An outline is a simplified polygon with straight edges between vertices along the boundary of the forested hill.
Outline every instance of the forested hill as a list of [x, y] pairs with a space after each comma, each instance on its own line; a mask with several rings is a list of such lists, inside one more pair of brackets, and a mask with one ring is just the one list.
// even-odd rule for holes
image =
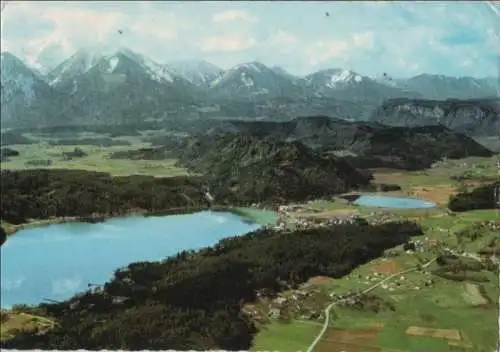
[[177, 177], [165, 178], [157, 178], [150, 176], [135, 176], [113, 177], [106, 173], [77, 170], [54, 170], [35, 169], [18, 171], [2, 170], [1, 177], [1, 219], [13, 224], [20, 224], [32, 219], [46, 219], [52, 217], [89, 217], [94, 214], [105, 215], [124, 215], [129, 212], [138, 211], [160, 212], [175, 208], [199, 207], [208, 206], [198, 178]]
[[370, 183], [371, 175], [356, 169], [348, 162], [340, 158], [324, 156], [298, 141], [286, 141], [273, 137], [264, 137], [235, 134], [222, 134], [209, 138], [202, 137], [186, 140], [184, 144], [179, 145], [174, 153], [180, 164], [196, 172], [206, 175], [206, 182], [218, 197], [230, 202], [239, 201], [265, 202], [274, 201], [297, 201], [346, 192], [352, 189]]

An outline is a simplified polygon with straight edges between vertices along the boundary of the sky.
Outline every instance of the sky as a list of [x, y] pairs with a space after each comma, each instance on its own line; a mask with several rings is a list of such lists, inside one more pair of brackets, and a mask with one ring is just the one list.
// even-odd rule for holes
[[276, 1], [268, 2], [250, 1], [218, 2], [146, 1], [96, 1], [80, 2], [76, 1], [38, 2], [8, 1], [1, 16], [1, 50], [10, 52], [33, 66], [53, 64], [70, 56], [79, 48], [92, 46], [127, 47], [160, 63], [184, 60], [205, 60], [226, 69], [238, 63], [259, 61], [269, 66], [281, 66], [292, 74], [303, 75], [325, 68], [346, 68], [371, 77], [379, 77], [386, 73], [393, 77], [407, 77], [423, 73], [457, 76], [494, 77], [500, 75], [500, 3], [475, 1], [447, 2], [354, 2]]

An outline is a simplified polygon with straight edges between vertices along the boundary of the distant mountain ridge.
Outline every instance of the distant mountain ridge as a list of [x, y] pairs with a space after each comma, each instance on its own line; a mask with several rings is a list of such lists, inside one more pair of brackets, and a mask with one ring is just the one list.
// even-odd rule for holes
[[397, 97], [419, 97], [420, 93], [410, 92], [406, 91], [397, 87], [391, 87], [381, 83], [371, 78], [364, 76], [352, 71], [344, 69], [329, 69], [322, 70], [306, 76], [304, 79], [307, 85], [313, 88], [316, 95], [325, 96], [334, 96], [340, 99], [367, 100], [372, 100], [381, 101], [388, 98]]
[[[9, 53], [2, 53], [2, 122], [11, 125], [41, 124], [113, 123], [141, 119], [164, 119], [173, 116], [201, 116], [199, 111], [205, 111], [207, 106], [221, 116], [234, 117], [241, 116], [284, 119], [304, 115], [332, 113], [341, 118], [359, 120], [373, 118], [372, 110], [389, 100], [404, 98], [409, 99], [429, 99], [436, 96], [465, 97], [496, 97], [498, 86], [493, 79], [458, 78], [441, 76], [422, 75], [405, 80], [398, 80], [390, 84], [344, 69], [334, 69], [322, 70], [299, 78], [278, 67], [269, 67], [259, 62], [242, 63], [225, 71], [205, 61], [190, 61], [161, 64], [126, 48], [114, 51], [95, 49], [81, 49], [44, 76], [40, 74]], [[470, 113], [464, 120], [465, 125], [474, 122]], [[394, 116], [395, 124], [399, 123], [398, 117]], [[215, 111], [213, 105], [219, 106]]]
[[387, 101], [374, 110], [369, 121], [398, 126], [407, 126], [411, 127], [415, 126], [442, 125], [453, 130], [470, 135], [481, 136], [493, 136], [500, 137], [500, 99], [479, 99], [457, 100], [452, 99], [442, 100], [402, 99], [401, 98]]
[[417, 76], [401, 81], [396, 86], [403, 87], [409, 90], [417, 93], [422, 97], [428, 99], [444, 100], [449, 98], [460, 99], [473, 99], [498, 96], [498, 81], [496, 85], [493, 79], [481, 79], [470, 77], [449, 77], [441, 75], [436, 75], [422, 74]]

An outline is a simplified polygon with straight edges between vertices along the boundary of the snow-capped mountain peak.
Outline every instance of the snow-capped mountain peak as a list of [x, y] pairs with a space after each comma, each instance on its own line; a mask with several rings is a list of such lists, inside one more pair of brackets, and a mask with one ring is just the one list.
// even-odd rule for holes
[[130, 60], [137, 64], [149, 75], [151, 79], [160, 83], [165, 82], [173, 83], [174, 79], [173, 75], [167, 67], [163, 65], [159, 64], [148, 58], [140, 54], [134, 52], [126, 48], [122, 48], [114, 53], [105, 57], [104, 59], [107, 63], [107, 73], [115, 73], [123, 59]]
[[75, 78], [86, 73], [103, 58], [103, 53], [99, 50], [81, 49], [77, 51], [69, 58], [63, 62], [48, 74], [48, 80], [50, 85], [56, 85], [61, 82]]
[[0, 61], [0, 70], [1, 114], [2, 122], [16, 122], [19, 118], [26, 119], [30, 119], [38, 114], [32, 115], [33, 111], [41, 111], [39, 109], [49, 111], [48, 115], [52, 116], [50, 112], [51, 105], [45, 107], [45, 103], [53, 101], [52, 91], [47, 83], [41, 75], [27, 65], [22, 60], [11, 54], [6, 52], [1, 54]]
[[340, 71], [335, 73], [330, 76], [330, 84], [333, 88], [337, 83], [341, 83], [354, 82], [359, 83], [363, 80], [362, 76], [359, 75], [349, 70], [342, 70]]
[[247, 95], [253, 96], [257, 95], [276, 96], [298, 96], [302, 94], [302, 89], [296, 84], [295, 80], [274, 70], [259, 62], [255, 61], [237, 65], [229, 69], [210, 84], [211, 88], [218, 94], [225, 94], [229, 93]]
[[201, 86], [208, 86], [210, 82], [211, 82], [222, 74], [224, 70], [209, 62], [203, 60], [199, 61], [190, 60], [192, 61], [178, 61], [169, 63], [166, 65], [172, 72], [194, 84]]
[[244, 63], [235, 66], [234, 69], [237, 70], [239, 69], [248, 70], [261, 73], [264, 72], [272, 70], [263, 64], [257, 61], [252, 61], [254, 62]]
[[15, 56], [7, 52], [3, 52], [0, 56], [1, 68], [0, 72], [2, 93], [2, 100], [9, 99], [14, 95], [21, 94], [24, 100], [28, 103], [36, 97], [37, 86], [43, 86], [45, 83], [44, 79], [36, 72], [28, 67], [24, 62]]
[[215, 87], [225, 82], [234, 81], [238, 81], [239, 84], [247, 87], [251, 87], [255, 85], [254, 80], [257, 76], [263, 77], [267, 74], [276, 75], [276, 73], [272, 70], [263, 64], [259, 62], [251, 62], [239, 64], [231, 68], [218, 77], [218, 78], [211, 82], [210, 86]]
[[59, 85], [74, 81], [75, 78], [84, 75], [92, 70], [96, 69], [102, 74], [126, 73], [131, 62], [136, 65], [153, 80], [160, 83], [165, 82], [171, 83], [174, 82], [174, 77], [167, 67], [157, 63], [150, 59], [127, 48], [120, 48], [114, 51], [102, 48], [94, 48], [92, 49], [83, 49], [79, 50], [67, 60], [65, 61], [49, 74], [49, 81], [51, 85]]
[[352, 71], [344, 69], [328, 69], [326, 70], [319, 71], [310, 75], [306, 76], [305, 80], [309, 83], [315, 85], [322, 85], [326, 88], [332, 89], [345, 87], [347, 85], [359, 84], [365, 80], [364, 77]]

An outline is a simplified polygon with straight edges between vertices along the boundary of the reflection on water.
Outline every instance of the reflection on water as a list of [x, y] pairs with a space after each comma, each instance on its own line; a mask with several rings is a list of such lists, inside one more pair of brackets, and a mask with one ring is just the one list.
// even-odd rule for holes
[[142, 217], [114, 218], [98, 224], [80, 223], [66, 223], [22, 230], [9, 239], [0, 249], [1, 271], [1, 307], [6, 308], [16, 304], [38, 304], [44, 299], [60, 300], [67, 299], [77, 292], [86, 290], [89, 283], [97, 284], [106, 282], [115, 270], [136, 261], [159, 260], [187, 249], [196, 249], [215, 244], [218, 240], [236, 235], [242, 235], [258, 228], [257, 224], [243, 220], [232, 213], [206, 212], [158, 217]]

